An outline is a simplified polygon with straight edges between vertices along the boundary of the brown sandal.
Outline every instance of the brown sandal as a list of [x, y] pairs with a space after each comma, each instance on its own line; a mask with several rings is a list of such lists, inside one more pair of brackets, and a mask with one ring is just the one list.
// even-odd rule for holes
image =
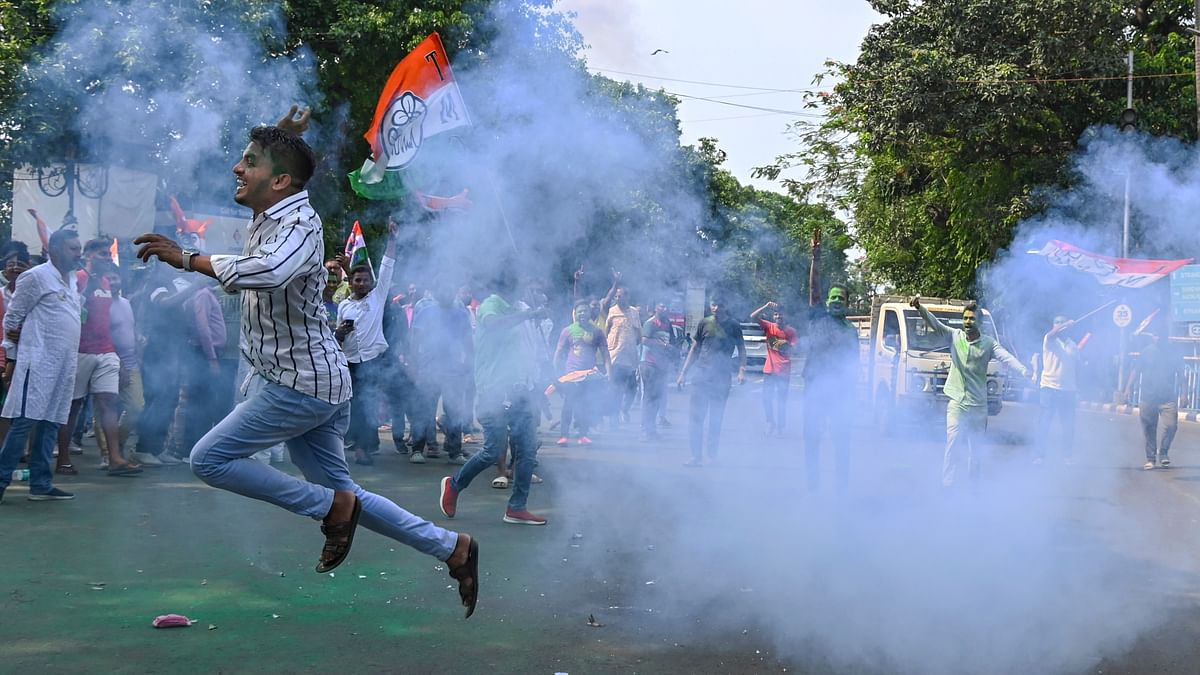
[[319, 573], [325, 573], [331, 571], [343, 562], [349, 554], [362, 509], [362, 504], [356, 495], [354, 509], [350, 520], [340, 523], [328, 525], [322, 524], [320, 530], [326, 537], [326, 541], [315, 569]]
[[479, 547], [473, 536], [469, 544], [467, 560], [461, 565], [449, 571], [450, 576], [459, 582], [458, 590], [463, 606], [467, 608], [465, 618], [469, 618], [475, 610], [478, 597], [479, 584], [478, 569]]

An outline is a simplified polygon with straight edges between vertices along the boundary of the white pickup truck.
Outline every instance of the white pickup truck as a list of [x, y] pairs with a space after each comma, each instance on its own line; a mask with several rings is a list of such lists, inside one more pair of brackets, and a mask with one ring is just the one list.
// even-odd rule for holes
[[[909, 305], [909, 298], [898, 296], [876, 296], [872, 304], [865, 356], [866, 382], [876, 425], [885, 433], [892, 433], [901, 419], [912, 418], [911, 413], [943, 413], [947, 399], [943, 391], [950, 366], [949, 345], [947, 339], [929, 328], [918, 311]], [[921, 304], [945, 324], [961, 329], [961, 312], [967, 301], [922, 297]], [[1005, 379], [1000, 364], [994, 362], [988, 366], [988, 415], [997, 415], [1001, 410]], [[980, 307], [978, 325], [984, 334], [997, 338], [996, 328], [989, 311]]]

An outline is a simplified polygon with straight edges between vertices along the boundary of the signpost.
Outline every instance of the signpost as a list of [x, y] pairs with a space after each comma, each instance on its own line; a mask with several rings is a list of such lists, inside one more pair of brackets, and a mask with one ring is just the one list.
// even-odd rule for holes
[[1129, 326], [1132, 321], [1132, 309], [1126, 304], [1121, 303], [1115, 307], [1113, 313], [1113, 321], [1116, 326], [1123, 329]]
[[1170, 275], [1170, 291], [1171, 321], [1176, 322], [1200, 322], [1200, 264], [1185, 266], [1177, 270]]

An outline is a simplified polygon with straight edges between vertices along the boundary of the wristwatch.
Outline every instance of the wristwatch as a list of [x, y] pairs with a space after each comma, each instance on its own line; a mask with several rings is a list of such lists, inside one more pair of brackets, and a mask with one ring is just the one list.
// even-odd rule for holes
[[197, 251], [188, 249], [184, 249], [181, 251], [182, 257], [182, 271], [193, 271], [191, 261], [193, 256], [198, 255]]

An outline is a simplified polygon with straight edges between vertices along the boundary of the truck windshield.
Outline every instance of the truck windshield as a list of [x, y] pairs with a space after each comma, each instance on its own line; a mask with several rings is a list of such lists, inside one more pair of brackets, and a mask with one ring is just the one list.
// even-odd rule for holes
[[[907, 324], [908, 342], [908, 349], [916, 351], [924, 351], [945, 350], [948, 345], [946, 337], [939, 335], [930, 328], [915, 309], [908, 309], [903, 312]], [[931, 313], [943, 323], [953, 328], [962, 329], [962, 324], [961, 312], [947, 311], [932, 311]], [[982, 333], [995, 338], [996, 334], [995, 328], [990, 316], [982, 313], [979, 317], [979, 326]]]

